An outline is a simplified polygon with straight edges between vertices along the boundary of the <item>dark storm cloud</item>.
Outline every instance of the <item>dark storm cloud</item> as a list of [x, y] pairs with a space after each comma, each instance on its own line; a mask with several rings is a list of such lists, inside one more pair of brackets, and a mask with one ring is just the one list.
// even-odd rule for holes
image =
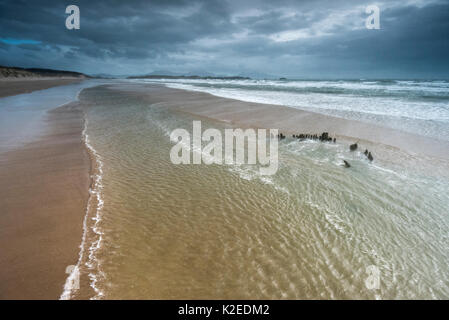
[[[365, 9], [372, 1], [272, 1], [268, 0], [230, 1], [217, 0], [153, 1], [144, 0], [128, 1], [109, 0], [97, 1], [0, 1], [0, 60], [0, 64], [71, 69], [89, 73], [139, 74], [160, 70], [182, 73], [193, 72], [209, 72], [223, 74], [265, 74], [310, 77], [449, 77], [449, 64], [445, 57], [449, 56], [448, 38], [449, 28], [449, 3], [445, 1], [422, 1], [418, 0], [377, 2], [381, 9], [381, 30], [367, 30], [364, 26], [366, 16]], [[67, 30], [65, 26], [65, 6], [77, 4], [81, 12], [81, 30]], [[33, 40], [41, 43], [14, 44], [1, 39]]]

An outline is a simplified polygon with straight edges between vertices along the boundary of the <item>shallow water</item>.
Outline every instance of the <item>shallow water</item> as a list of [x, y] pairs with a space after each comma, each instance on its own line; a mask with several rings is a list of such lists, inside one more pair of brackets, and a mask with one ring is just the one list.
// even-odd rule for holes
[[106, 82], [102, 80], [86, 80], [79, 83], [55, 87], [43, 90], [40, 90], [29, 93], [6, 97], [0, 99], [0, 154], [23, 145], [24, 144], [33, 141], [41, 134], [46, 126], [43, 123], [46, 112], [57, 107], [68, 103], [77, 99], [77, 95], [82, 89], [91, 87]]
[[[279, 146], [280, 167], [275, 176], [259, 176], [257, 167], [221, 165], [173, 165], [168, 155], [173, 144], [168, 136], [174, 128], [185, 128], [191, 133], [193, 117], [170, 111], [161, 104], [149, 104], [127, 93], [97, 87], [84, 90], [79, 99], [88, 106], [86, 135], [101, 166], [101, 178], [93, 187], [100, 200], [91, 209], [91, 218], [87, 224], [91, 234], [85, 243], [86, 253], [81, 270], [83, 278], [88, 279], [95, 292], [87, 290], [78, 294], [96, 298], [200, 299], [347, 298], [389, 299], [394, 298], [449, 298], [449, 254], [447, 247], [449, 232], [449, 180], [443, 176], [376, 161], [370, 164], [361, 153], [348, 153], [346, 145], [285, 140]], [[368, 266], [375, 266], [380, 271], [380, 283], [378, 289], [369, 289], [366, 284]], [[224, 130], [225, 125], [202, 120], [203, 130], [208, 126]], [[352, 167], [349, 171], [341, 166], [342, 158], [351, 160]]]

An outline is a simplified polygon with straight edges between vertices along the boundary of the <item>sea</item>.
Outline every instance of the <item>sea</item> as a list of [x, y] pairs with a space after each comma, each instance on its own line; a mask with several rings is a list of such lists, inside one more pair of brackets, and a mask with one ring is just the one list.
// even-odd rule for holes
[[[93, 160], [92, 182], [78, 267], [81, 278], [81, 288], [66, 287], [63, 294], [65, 298], [119, 299], [449, 299], [449, 176], [444, 173], [447, 167], [418, 168], [380, 160], [368, 161], [361, 151], [350, 152], [347, 144], [291, 139], [279, 141], [279, 168], [275, 175], [264, 177], [254, 165], [175, 165], [170, 160], [170, 150], [176, 143], [169, 138], [175, 128], [191, 129], [196, 116], [170, 110], [161, 103], [150, 103], [139, 95], [105, 86], [84, 88], [77, 97], [85, 107], [85, 126], [83, 138]], [[172, 88], [204, 92], [221, 97], [253, 102], [283, 105], [342, 118], [377, 124], [443, 141], [449, 141], [449, 81], [359, 80], [243, 80], [139, 79], [124, 82], [162, 85]], [[202, 118], [203, 128], [227, 129], [231, 125]], [[350, 160], [351, 168], [343, 168], [342, 159]]]

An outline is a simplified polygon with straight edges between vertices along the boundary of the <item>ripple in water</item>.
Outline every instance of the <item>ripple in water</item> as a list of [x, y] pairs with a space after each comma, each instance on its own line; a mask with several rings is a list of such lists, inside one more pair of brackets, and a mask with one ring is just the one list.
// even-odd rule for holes
[[[168, 156], [173, 145], [168, 134], [172, 129], [183, 127], [190, 131], [193, 118], [164, 109], [162, 104], [151, 104], [125, 93], [99, 87], [83, 91], [81, 101], [89, 103], [87, 132], [91, 144], [103, 162], [101, 220], [95, 223], [102, 236], [102, 243], [95, 252], [95, 269], [87, 271], [97, 279], [95, 285], [104, 298], [193, 299], [215, 299], [378, 298], [445, 298], [449, 297], [447, 244], [449, 213], [448, 182], [445, 178], [377, 162], [371, 164], [358, 153], [348, 153], [345, 145], [285, 140], [280, 145], [280, 168], [275, 176], [261, 178], [256, 167], [244, 166], [196, 165], [173, 165]], [[379, 267], [381, 282], [378, 290], [369, 290], [365, 285], [367, 266]], [[352, 167], [349, 171], [340, 165], [343, 158], [351, 160]], [[223, 125], [203, 122], [203, 128]]]

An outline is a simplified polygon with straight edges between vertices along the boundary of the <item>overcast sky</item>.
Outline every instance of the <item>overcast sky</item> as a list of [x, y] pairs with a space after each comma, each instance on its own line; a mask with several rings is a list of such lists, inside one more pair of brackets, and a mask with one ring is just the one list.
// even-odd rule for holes
[[[0, 65], [49, 68], [71, 70], [92, 74], [104, 73], [120, 75], [144, 74], [156, 71], [167, 71], [180, 74], [191, 73], [211, 73], [223, 75], [244, 75], [264, 77], [268, 75], [302, 78], [449, 78], [449, 0], [349, 1], [334, 1], [212, 0], [134, 0], [43, 1], [19, 0], [0, 0]], [[80, 30], [68, 30], [65, 26], [65, 7], [71, 4], [79, 5], [81, 15]], [[380, 9], [380, 30], [369, 30], [365, 28], [366, 6], [376, 4]]]

